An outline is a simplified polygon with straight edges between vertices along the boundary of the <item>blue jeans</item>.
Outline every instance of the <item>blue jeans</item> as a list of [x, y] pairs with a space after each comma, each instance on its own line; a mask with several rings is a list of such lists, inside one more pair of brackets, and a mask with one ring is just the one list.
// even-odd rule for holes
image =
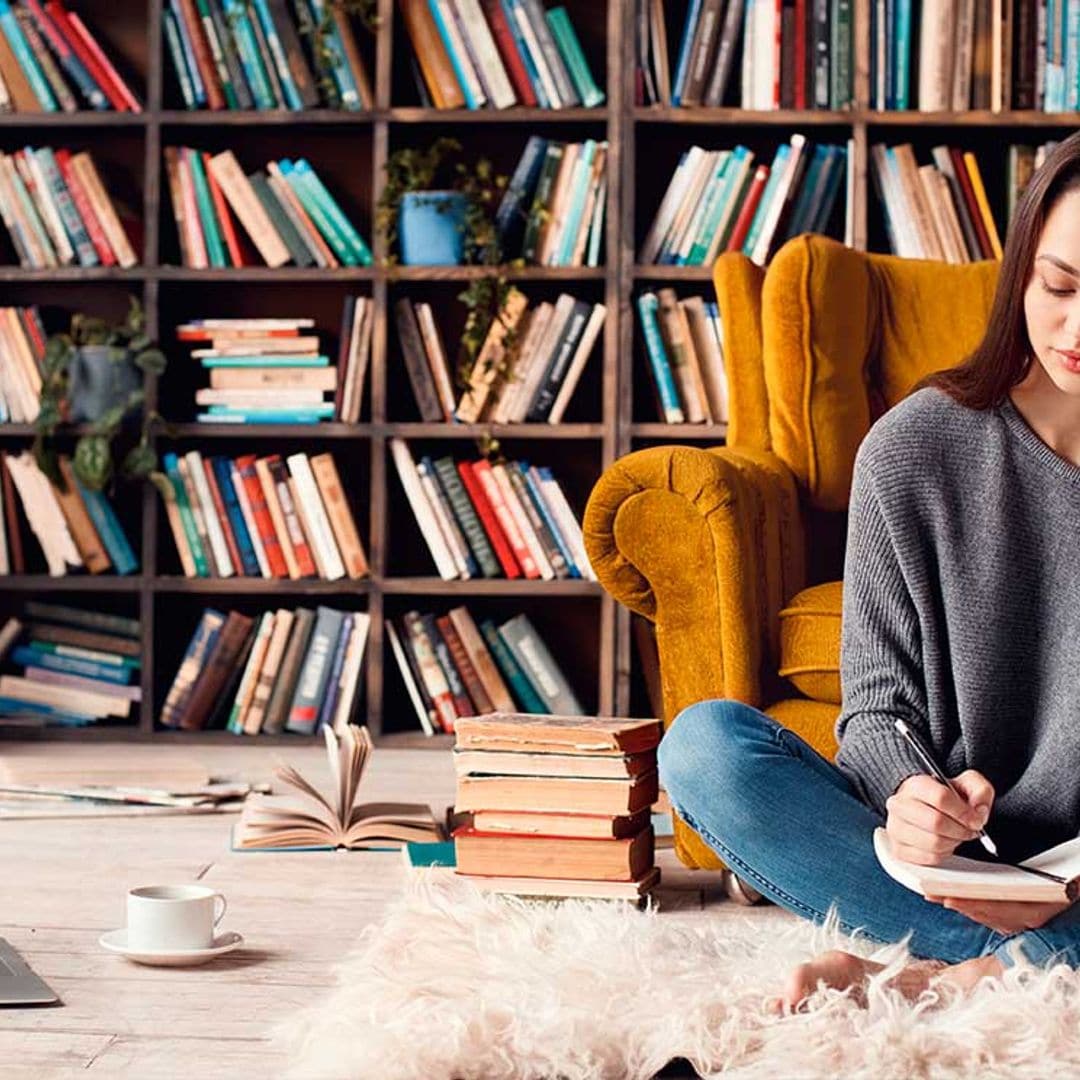
[[1080, 904], [1076, 904], [1038, 929], [1007, 936], [930, 901], [894, 881], [880, 866], [873, 851], [872, 832], [884, 820], [860, 799], [846, 777], [798, 736], [753, 707], [732, 700], [710, 700], [681, 711], [658, 748], [660, 776], [677, 814], [708, 843], [734, 872], [775, 903], [819, 924], [834, 906], [842, 929], [881, 943], [897, 942], [910, 932], [910, 954], [952, 963], [993, 953], [1007, 967], [1013, 962], [1007, 946], [1015, 941], [1026, 958], [1038, 967], [1059, 961], [1080, 968]]

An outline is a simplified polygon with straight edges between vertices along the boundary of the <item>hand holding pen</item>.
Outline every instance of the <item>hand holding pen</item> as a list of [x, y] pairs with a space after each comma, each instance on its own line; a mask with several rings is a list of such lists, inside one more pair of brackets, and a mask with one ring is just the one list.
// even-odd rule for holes
[[886, 802], [887, 818], [886, 828], [894, 854], [908, 861], [924, 865], [935, 865], [941, 862], [962, 843], [977, 838], [988, 852], [996, 856], [997, 848], [984, 830], [994, 798], [994, 789], [985, 776], [975, 770], [968, 770], [951, 779], [946, 776], [918, 735], [902, 720], [895, 720], [895, 727], [919, 758], [927, 773], [908, 776]]

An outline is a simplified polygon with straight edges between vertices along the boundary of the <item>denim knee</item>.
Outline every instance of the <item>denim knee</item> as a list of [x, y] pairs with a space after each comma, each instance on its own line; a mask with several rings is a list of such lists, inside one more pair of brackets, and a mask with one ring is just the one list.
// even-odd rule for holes
[[689, 809], [695, 793], [707, 788], [711, 797], [738, 785], [734, 777], [727, 778], [734, 783], [719, 782], [718, 771], [738, 768], [741, 755], [737, 753], [746, 719], [758, 718], [757, 711], [741, 702], [727, 699], [713, 699], [699, 702], [688, 707], [678, 714], [665, 734], [658, 749], [658, 764], [661, 783], [676, 806]]

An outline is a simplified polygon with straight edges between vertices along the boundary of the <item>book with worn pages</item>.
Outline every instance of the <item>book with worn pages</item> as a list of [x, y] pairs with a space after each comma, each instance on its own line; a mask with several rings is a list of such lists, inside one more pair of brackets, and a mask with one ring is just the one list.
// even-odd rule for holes
[[877, 827], [874, 833], [874, 848], [879, 862], [889, 875], [904, 886], [925, 896], [1040, 902], [1076, 900], [1080, 886], [1080, 838], [1074, 838], [1038, 854], [1016, 865], [999, 862], [986, 862], [953, 855], [937, 866], [922, 866], [897, 858], [891, 851], [886, 830]]
[[295, 790], [302, 797], [273, 795], [248, 798], [233, 834], [233, 850], [317, 850], [383, 848], [409, 842], [434, 842], [445, 838], [428, 805], [413, 803], [357, 803], [358, 790], [374, 747], [367, 728], [349, 724], [339, 736], [329, 727], [324, 727], [333, 791], [327, 795], [319, 791], [289, 764], [278, 767], [273, 775]]
[[548, 715], [497, 713], [478, 717], [460, 717], [455, 724], [456, 750], [523, 751], [616, 756], [621, 757], [652, 750], [659, 744], [662, 733], [662, 723], [655, 719], [587, 718]]

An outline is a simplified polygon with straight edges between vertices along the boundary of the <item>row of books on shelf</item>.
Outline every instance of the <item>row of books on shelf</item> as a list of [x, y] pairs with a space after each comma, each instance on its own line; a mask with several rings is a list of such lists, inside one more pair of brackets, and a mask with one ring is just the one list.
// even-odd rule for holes
[[207, 608], [203, 612], [167, 694], [158, 719], [164, 727], [185, 730], [220, 729], [238, 734], [281, 733], [312, 734], [326, 725], [339, 732], [353, 716], [371, 617], [364, 611], [345, 611], [320, 605], [316, 608], [275, 609], [256, 616]]
[[513, 287], [499, 316], [492, 323], [468, 375], [468, 385], [455, 402], [451, 376], [429, 305], [402, 298], [396, 302], [394, 312], [403, 357], [422, 420], [429, 421], [493, 422], [497, 423], [542, 422], [558, 424], [563, 416], [603, 326], [607, 308], [602, 304], [583, 301], [561, 292], [554, 303], [544, 301], [529, 309], [525, 294]]
[[386, 631], [398, 669], [422, 729], [426, 734], [453, 733], [459, 720], [482, 713], [516, 711], [537, 714], [583, 712], [566, 677], [527, 615], [521, 613], [499, 623], [492, 619], [482, 619], [479, 625], [465, 606], [459, 606], [440, 616], [410, 610], [399, 620], [386, 620]]
[[636, 299], [660, 420], [667, 423], [696, 423], [723, 424], [729, 422], [729, 398], [722, 343], [722, 330], [718, 305], [699, 296], [679, 299], [674, 288], [642, 292]]
[[534, 135], [529, 138], [510, 178], [494, 218], [504, 258], [520, 257], [528, 264], [565, 267], [599, 266], [606, 207], [608, 142], [587, 139], [582, 142], [565, 142]]
[[337, 366], [330, 365], [328, 356], [320, 351], [319, 336], [312, 318], [214, 318], [193, 320], [176, 327], [177, 340], [194, 345], [191, 355], [208, 373], [209, 385], [196, 390], [197, 421], [239, 423], [317, 423], [323, 420], [358, 421], [369, 355], [373, 320], [373, 301], [367, 297], [347, 296], [343, 306]]
[[142, 107], [78, 12], [68, 10], [61, 0], [19, 0], [14, 4], [0, 0], [0, 112], [74, 112], [88, 105], [91, 109], [142, 112]]
[[786, 109], [846, 109], [853, 100], [853, 4], [848, 0], [805, 0], [774, 4], [731, 0], [688, 0], [673, 71], [670, 60], [664, 0], [635, 0], [635, 104], [692, 107], [725, 105], [738, 62], [738, 107], [757, 110]]
[[37, 306], [0, 308], [0, 422], [31, 423], [37, 417], [45, 356], [46, 332]]
[[[709, 266], [722, 251], [741, 251], [762, 267], [786, 240], [805, 232], [825, 233], [842, 186], [849, 192], [852, 182], [853, 140], [843, 145], [812, 144], [799, 132], [777, 148], [771, 164], [754, 164], [755, 153], [741, 144], [730, 150], [711, 151], [696, 145], [684, 152], [669, 182], [642, 245], [638, 261], [643, 264]], [[846, 198], [845, 237], [849, 236], [851, 197]]]
[[113, 508], [104, 493], [86, 487], [76, 478], [70, 459], [64, 455], [58, 457], [58, 482], [47, 477], [29, 450], [16, 454], [0, 451], [0, 574], [26, 573], [28, 559], [23, 546], [19, 507], [41, 549], [50, 576], [63, 576], [76, 570], [96, 575], [111, 570], [121, 576], [138, 570], [138, 560]]
[[333, 456], [328, 453], [255, 456], [250, 454], [231, 459], [225, 455], [205, 457], [196, 449], [182, 455], [164, 454], [165, 482], [160, 485], [173, 538], [185, 577], [246, 577], [335, 580], [364, 578], [370, 570]]
[[213, 154], [182, 146], [164, 148], [166, 172], [183, 265], [195, 268], [253, 265], [258, 258], [272, 268], [291, 262], [302, 267], [370, 266], [373, 260], [370, 249], [306, 159], [272, 161], [264, 169], [245, 174], [231, 149]]
[[502, 109], [517, 105], [555, 109], [598, 106], [606, 97], [595, 81], [565, 6], [546, 9], [540, 0], [398, 0], [402, 16], [420, 70], [416, 83], [423, 105], [437, 108]]
[[455, 461], [450, 455], [433, 460], [429, 454], [415, 461], [404, 439], [390, 439], [390, 449], [405, 495], [442, 580], [504, 577], [547, 580], [570, 578], [596, 580], [584, 549], [580, 525], [550, 469], [516, 461]]
[[[886, 228], [893, 253], [906, 257], [944, 260], [950, 263], [964, 263], [1002, 257], [1002, 247], [975, 155], [943, 144], [932, 148], [933, 164], [919, 165], [910, 142], [893, 146], [878, 143], [871, 146], [870, 161], [872, 182], [885, 211]], [[1018, 193], [1025, 186], [1035, 168], [1035, 151], [1018, 152], [1018, 148], [1010, 148], [1009, 162], [1010, 214]]]
[[325, 0], [296, 0], [291, 6], [282, 0], [172, 0], [163, 13], [163, 25], [171, 66], [187, 109], [303, 110], [324, 107], [350, 110], [371, 109], [375, 103], [370, 80], [345, 6]]
[[455, 872], [488, 880], [524, 879], [514, 891], [637, 897], [648, 892], [658, 881], [651, 810], [659, 795], [656, 755], [662, 728], [658, 720], [598, 718], [567, 714], [543, 717], [497, 713], [461, 719], [457, 724], [453, 754], [456, 778], [455, 818], [463, 822], [453, 831]]
[[100, 720], [122, 721], [131, 717], [132, 705], [142, 700], [137, 678], [141, 667], [140, 621], [114, 614], [31, 600], [25, 603], [21, 616], [8, 617], [0, 631], [0, 660], [7, 659], [18, 672], [0, 675], [0, 714], [8, 721], [65, 726], [84, 726]]
[[10, 154], [0, 152], [0, 214], [21, 266], [36, 269], [75, 265], [132, 267], [138, 260], [128, 235], [89, 152], [27, 146]]

